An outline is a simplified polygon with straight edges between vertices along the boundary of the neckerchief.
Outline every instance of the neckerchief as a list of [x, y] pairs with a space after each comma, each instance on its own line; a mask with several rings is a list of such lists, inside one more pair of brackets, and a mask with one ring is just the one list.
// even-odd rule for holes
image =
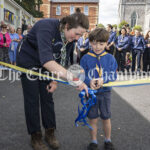
[[97, 58], [96, 69], [96, 73], [97, 77], [102, 77], [102, 68], [100, 63], [100, 59], [101, 57], [106, 55], [107, 53], [105, 50], [103, 51], [99, 54], [97, 55], [93, 53], [89, 52], [87, 54], [93, 57], [96, 57]]
[[65, 37], [64, 32], [61, 32], [61, 38], [63, 43], [63, 47], [61, 49], [61, 62], [60, 62], [62, 66], [65, 66], [66, 58], [66, 46], [68, 43]]

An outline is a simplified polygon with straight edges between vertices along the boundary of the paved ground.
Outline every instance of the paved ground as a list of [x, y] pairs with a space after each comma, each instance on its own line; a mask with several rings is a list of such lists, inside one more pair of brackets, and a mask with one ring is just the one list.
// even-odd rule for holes
[[[112, 138], [117, 150], [150, 150], [150, 90], [150, 86], [140, 86], [142, 87], [116, 88], [112, 92]], [[8, 81], [0, 81], [0, 150], [33, 150], [30, 146], [30, 138], [27, 133], [25, 123], [23, 105], [23, 98], [21, 86], [20, 82], [11, 83]], [[86, 147], [90, 141], [90, 139], [87, 127], [78, 127], [78, 128], [74, 126], [74, 121], [77, 115], [77, 109], [79, 102], [78, 96], [78, 92], [73, 90], [74, 88], [60, 84], [58, 90], [54, 95], [55, 101], [55, 106], [57, 121], [57, 130], [56, 135], [61, 143], [61, 147], [60, 150], [86, 150]], [[99, 145], [99, 150], [103, 150], [103, 133], [101, 123], [99, 125], [99, 133], [98, 137]]]

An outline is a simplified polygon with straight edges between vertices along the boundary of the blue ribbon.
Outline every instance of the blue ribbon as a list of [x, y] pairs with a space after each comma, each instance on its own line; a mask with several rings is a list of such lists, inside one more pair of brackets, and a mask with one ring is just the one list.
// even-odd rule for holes
[[85, 90], [81, 91], [79, 94], [79, 96], [81, 99], [82, 108], [80, 109], [79, 105], [78, 108], [78, 116], [75, 121], [75, 124], [78, 128], [78, 125], [79, 127], [78, 122], [82, 124], [82, 126], [87, 126], [92, 130], [94, 129], [87, 123], [86, 119], [89, 111], [92, 106], [95, 105], [97, 100], [96, 101], [96, 97], [95, 93], [98, 91], [96, 90], [88, 89], [88, 92], [89, 96], [87, 99]]

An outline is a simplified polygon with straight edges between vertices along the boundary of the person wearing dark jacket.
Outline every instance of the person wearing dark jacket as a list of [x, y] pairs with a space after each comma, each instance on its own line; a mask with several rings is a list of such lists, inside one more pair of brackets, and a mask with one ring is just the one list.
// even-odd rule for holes
[[[83, 13], [77, 12], [60, 20], [56, 19], [44, 19], [37, 22], [32, 28], [28, 34], [24, 38], [19, 46], [18, 45], [17, 64], [18, 66], [29, 69], [33, 69], [37, 71], [46, 72], [48, 71], [52, 73], [56, 73], [60, 77], [67, 79], [67, 71], [64, 67], [66, 59], [66, 43], [71, 42], [75, 40], [78, 40], [89, 27], [89, 22], [87, 17]], [[27, 74], [21, 74], [21, 81], [23, 90], [24, 98], [24, 104], [26, 121], [28, 132], [31, 136], [31, 144], [35, 150], [48, 150], [48, 148], [45, 144], [42, 139], [42, 133], [40, 124], [40, 120], [39, 105], [41, 109], [42, 124], [45, 130], [45, 140], [51, 147], [56, 149], [59, 148], [59, 143], [54, 134], [56, 126], [55, 112], [54, 109], [53, 94], [52, 94], [55, 90], [57, 86], [57, 81], [51, 81], [43, 80], [34, 76], [29, 77]], [[85, 89], [88, 94], [88, 90], [86, 84], [82, 83], [83, 84], [78, 85], [78, 89], [81, 90]], [[69, 75], [69, 79], [73, 80], [73, 75]]]

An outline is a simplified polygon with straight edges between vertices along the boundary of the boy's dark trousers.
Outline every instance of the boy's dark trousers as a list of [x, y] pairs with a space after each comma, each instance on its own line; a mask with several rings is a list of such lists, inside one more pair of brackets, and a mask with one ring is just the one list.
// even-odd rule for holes
[[34, 81], [29, 80], [26, 75], [22, 75], [21, 78], [22, 85], [24, 97], [24, 105], [26, 121], [28, 132], [30, 134], [32, 134], [36, 132], [41, 131], [40, 122], [40, 107], [41, 109], [41, 115], [43, 127], [46, 129], [49, 128], [56, 128], [55, 114], [54, 109], [54, 104], [52, 96], [52, 94], [48, 92], [46, 88], [49, 82], [50, 81], [41, 81], [38, 79], [37, 79]]
[[126, 54], [126, 50], [118, 51], [118, 50], [117, 48], [116, 54], [116, 58], [118, 65], [118, 71], [122, 70], [120, 71], [124, 72], [125, 68], [125, 60]]
[[[150, 71], [150, 48], [146, 48], [143, 55], [143, 71], [145, 72]], [[149, 67], [149, 68], [148, 69], [148, 67]]]
[[140, 72], [141, 66], [141, 61], [142, 51], [137, 49], [133, 49], [132, 52], [132, 72], [136, 71], [135, 70], [136, 57], [137, 55], [137, 71]]

